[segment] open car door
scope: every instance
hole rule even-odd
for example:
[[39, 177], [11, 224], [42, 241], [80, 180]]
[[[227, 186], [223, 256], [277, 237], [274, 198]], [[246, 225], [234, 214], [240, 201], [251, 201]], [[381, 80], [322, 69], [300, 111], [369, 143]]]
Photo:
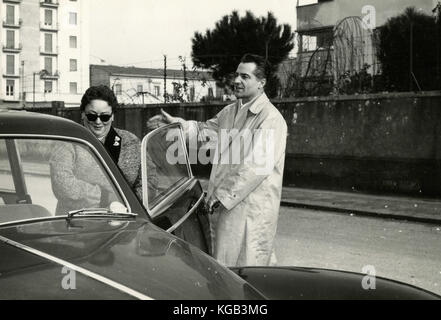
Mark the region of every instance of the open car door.
[[189, 161], [184, 137], [181, 125], [177, 123], [161, 127], [147, 134], [142, 141], [142, 171], [143, 203], [154, 223], [161, 228], [194, 245], [206, 253], [210, 253], [209, 221], [203, 210], [204, 193], [198, 180], [193, 177]]

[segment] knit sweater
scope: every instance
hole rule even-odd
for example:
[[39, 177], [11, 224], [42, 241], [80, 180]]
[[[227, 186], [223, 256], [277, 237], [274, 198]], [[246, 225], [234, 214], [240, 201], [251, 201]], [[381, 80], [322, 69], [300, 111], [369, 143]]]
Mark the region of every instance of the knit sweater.
[[[88, 207], [107, 207], [111, 201], [121, 201], [115, 190], [103, 171], [90, 151], [85, 145], [63, 142], [59, 142], [54, 147], [50, 161], [52, 187], [54, 194], [58, 200], [56, 214], [66, 214], [68, 211]], [[114, 129], [120, 138], [120, 150], [117, 164], [127, 181], [134, 190], [140, 199], [142, 199], [141, 170], [140, 141], [135, 135], [125, 130]]]

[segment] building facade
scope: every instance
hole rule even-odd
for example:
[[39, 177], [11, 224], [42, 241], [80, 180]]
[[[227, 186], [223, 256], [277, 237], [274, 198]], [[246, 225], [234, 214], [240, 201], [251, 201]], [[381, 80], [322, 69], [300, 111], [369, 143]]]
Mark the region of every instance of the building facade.
[[2, 0], [0, 11], [2, 20], [0, 36], [2, 47], [0, 68], [2, 77], [0, 84], [0, 98], [3, 104], [30, 107], [34, 105], [40, 105], [56, 100], [65, 102], [66, 106], [78, 106], [83, 92], [89, 85], [89, 19], [88, 0]]
[[[217, 89], [216, 83], [209, 72], [186, 71], [184, 75], [184, 70], [175, 70], [167, 69], [165, 77], [163, 69], [127, 67], [110, 65], [90, 65], [90, 85], [106, 85], [113, 89], [117, 97], [120, 104], [139, 104], [160, 103], [164, 103], [164, 92], [167, 97], [167, 102], [197, 102], [217, 99], [221, 92]], [[186, 88], [183, 86], [186, 82]]]
[[[302, 5], [302, 1], [297, 0], [297, 32], [299, 36], [298, 50], [300, 54], [311, 52], [321, 47], [326, 47], [332, 39], [334, 27], [348, 17], [356, 17], [365, 18], [364, 21], [369, 24], [368, 28], [375, 29], [381, 27], [388, 19], [403, 13], [406, 8], [413, 7], [426, 13], [431, 14], [436, 5], [438, 0], [369, 0], [317, 0], [316, 3]], [[372, 17], [366, 17], [369, 13]]]
[[377, 53], [378, 30], [386, 23], [388, 19], [403, 13], [407, 7], [412, 7], [427, 14], [431, 14], [438, 1], [432, 0], [318, 0], [314, 3], [298, 0], [297, 7], [298, 52], [295, 69], [297, 74], [307, 80], [312, 87], [328, 82], [327, 88], [338, 87], [348, 76], [361, 72], [366, 72], [374, 77], [381, 74], [381, 65], [378, 60]]

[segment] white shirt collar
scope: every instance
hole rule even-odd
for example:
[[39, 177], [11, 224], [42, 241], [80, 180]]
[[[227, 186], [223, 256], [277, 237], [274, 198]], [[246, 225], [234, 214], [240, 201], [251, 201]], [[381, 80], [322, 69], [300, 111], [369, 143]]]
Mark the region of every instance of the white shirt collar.
[[242, 99], [239, 99], [238, 104], [239, 102], [239, 110], [245, 107], [248, 108], [262, 95], [259, 95], [257, 96], [248, 102], [244, 104], [242, 103]]

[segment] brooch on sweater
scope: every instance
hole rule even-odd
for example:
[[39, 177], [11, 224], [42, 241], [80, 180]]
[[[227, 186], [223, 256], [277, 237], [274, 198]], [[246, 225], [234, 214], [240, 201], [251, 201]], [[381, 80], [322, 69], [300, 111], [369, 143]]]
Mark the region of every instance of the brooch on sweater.
[[121, 140], [120, 137], [116, 136], [115, 137], [113, 146], [119, 146], [120, 145], [119, 141]]

